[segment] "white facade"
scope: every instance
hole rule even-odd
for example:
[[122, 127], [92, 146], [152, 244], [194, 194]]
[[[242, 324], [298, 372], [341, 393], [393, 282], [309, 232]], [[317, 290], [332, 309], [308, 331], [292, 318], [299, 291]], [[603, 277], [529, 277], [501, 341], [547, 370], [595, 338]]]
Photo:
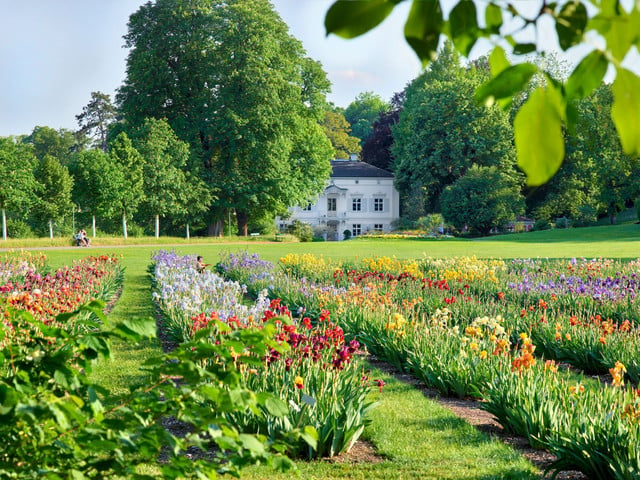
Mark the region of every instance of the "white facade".
[[388, 232], [392, 229], [392, 222], [399, 218], [399, 195], [393, 184], [393, 175], [389, 172], [357, 160], [336, 160], [331, 162], [332, 172], [329, 183], [325, 190], [318, 198], [317, 202], [305, 208], [296, 207], [290, 208], [291, 214], [289, 219], [276, 219], [277, 224], [282, 231], [295, 220], [309, 223], [317, 234], [321, 235], [327, 240], [343, 240], [347, 230], [353, 238], [367, 232], [378, 231]]

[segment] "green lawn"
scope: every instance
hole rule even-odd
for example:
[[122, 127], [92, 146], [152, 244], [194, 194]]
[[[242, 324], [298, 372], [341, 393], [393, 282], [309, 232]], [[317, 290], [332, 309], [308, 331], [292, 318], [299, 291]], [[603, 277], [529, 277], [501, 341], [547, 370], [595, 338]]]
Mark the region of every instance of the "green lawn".
[[[125, 283], [120, 299], [108, 318], [114, 323], [131, 316], [150, 317], [153, 313], [148, 269], [153, 252], [162, 249], [174, 249], [179, 253], [202, 254], [207, 263], [216, 263], [220, 253], [247, 250], [273, 261], [288, 253], [311, 253], [337, 259], [347, 259], [355, 257], [394, 256], [400, 258], [464, 256], [515, 258], [520, 257], [585, 257], [636, 258], [640, 255], [640, 225], [626, 224], [619, 226], [611, 226], [514, 234], [474, 240], [388, 240], [358, 239], [342, 242], [295, 243], [251, 240], [247, 242], [198, 239], [190, 242], [170, 238], [148, 239], [154, 246], [118, 245], [116, 239], [110, 239], [109, 245], [100, 245], [100, 237], [91, 248], [59, 247], [44, 250], [52, 267], [57, 267], [88, 255], [107, 253], [119, 256], [125, 269]], [[375, 411], [372, 424], [364, 434], [385, 458], [382, 463], [349, 465], [324, 462], [300, 463], [301, 478], [366, 479], [406, 478], [447, 479], [533, 478], [533, 467], [509, 447], [480, 433], [411, 387], [387, 377], [387, 386], [379, 398], [383, 405]], [[138, 367], [146, 358], [159, 350], [158, 342], [150, 342], [140, 345], [116, 344], [113, 361], [100, 364], [93, 375], [116, 395], [124, 393], [132, 383], [146, 381]], [[276, 477], [270, 470], [252, 469], [246, 474], [251, 478], [287, 478], [291, 475]], [[26, 242], [6, 246], [12, 248], [43, 248], [41, 239], [37, 244]], [[152, 473], [155, 467], [146, 466]]]

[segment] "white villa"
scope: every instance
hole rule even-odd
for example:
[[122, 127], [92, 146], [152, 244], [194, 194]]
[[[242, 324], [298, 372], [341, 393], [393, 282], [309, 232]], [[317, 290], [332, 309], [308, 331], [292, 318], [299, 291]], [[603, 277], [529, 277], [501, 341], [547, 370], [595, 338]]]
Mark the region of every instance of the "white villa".
[[287, 226], [295, 220], [308, 223], [327, 240], [342, 240], [351, 236], [355, 237], [370, 231], [390, 231], [392, 222], [399, 218], [399, 194], [393, 184], [393, 174], [387, 171], [353, 158], [349, 159], [339, 159], [331, 161], [332, 171], [328, 185], [315, 204], [310, 204], [306, 208], [290, 207], [291, 217], [285, 220], [277, 218], [276, 222], [281, 230], [285, 230]]

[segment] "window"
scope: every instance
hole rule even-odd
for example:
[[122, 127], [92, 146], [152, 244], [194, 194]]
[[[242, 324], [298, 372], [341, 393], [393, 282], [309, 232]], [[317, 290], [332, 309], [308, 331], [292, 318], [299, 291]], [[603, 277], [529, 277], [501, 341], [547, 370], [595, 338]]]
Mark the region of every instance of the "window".
[[353, 198], [352, 201], [352, 211], [361, 211], [362, 209], [362, 199], [360, 198]]
[[328, 198], [327, 201], [327, 211], [333, 212], [337, 211], [337, 203], [336, 198]]
[[384, 210], [384, 199], [382, 198], [374, 198], [374, 211], [377, 212], [383, 212]]
[[384, 228], [383, 224], [374, 224], [374, 231], [377, 232], [383, 232]]
[[361, 224], [353, 224], [352, 227], [352, 234], [354, 237], [357, 236], [361, 235], [362, 231], [362, 229]]
[[306, 207], [303, 208], [303, 211], [311, 211], [312, 207], [312, 204], [309, 203]]

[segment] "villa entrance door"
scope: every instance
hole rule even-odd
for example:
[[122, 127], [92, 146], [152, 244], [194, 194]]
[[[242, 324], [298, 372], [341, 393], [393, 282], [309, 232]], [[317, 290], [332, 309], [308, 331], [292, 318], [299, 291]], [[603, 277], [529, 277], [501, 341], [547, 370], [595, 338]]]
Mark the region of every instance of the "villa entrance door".
[[338, 239], [338, 226], [337, 222], [328, 222], [327, 225], [327, 241], [337, 241]]

